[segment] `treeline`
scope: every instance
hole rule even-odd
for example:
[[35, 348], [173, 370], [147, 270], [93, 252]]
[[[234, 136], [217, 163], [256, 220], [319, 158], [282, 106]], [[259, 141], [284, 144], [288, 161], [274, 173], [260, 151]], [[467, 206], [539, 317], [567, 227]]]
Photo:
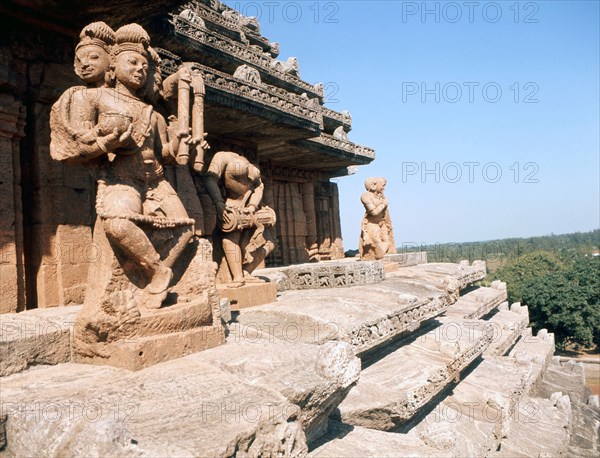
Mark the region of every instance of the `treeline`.
[[544, 251], [553, 253], [561, 259], [567, 260], [577, 256], [582, 256], [590, 254], [600, 246], [600, 228], [593, 231], [558, 235], [552, 235], [524, 238], [510, 238], [478, 242], [452, 243], [429, 245], [418, 247], [413, 246], [399, 247], [399, 251], [427, 250], [428, 262], [458, 262], [465, 259], [471, 262], [478, 259], [488, 261], [488, 270], [493, 271], [506, 263], [526, 254], [538, 251]]
[[515, 238], [457, 244], [440, 244], [426, 247], [429, 262], [458, 262], [464, 259], [471, 261], [481, 259], [487, 262], [488, 276], [483, 283], [488, 284], [497, 279], [507, 282], [508, 297], [509, 303], [520, 302], [529, 307], [531, 325], [537, 333], [543, 327], [554, 333], [558, 348], [583, 347], [587, 348], [600, 347], [600, 229], [589, 232], [522, 238]]
[[528, 306], [531, 325], [535, 331], [544, 328], [555, 334], [556, 343], [559, 348], [575, 347], [600, 348], [600, 256], [576, 253], [570, 258], [560, 257], [549, 251], [537, 251], [519, 257], [505, 264], [487, 277], [486, 283], [498, 279], [507, 282], [508, 297], [509, 303], [520, 302]]

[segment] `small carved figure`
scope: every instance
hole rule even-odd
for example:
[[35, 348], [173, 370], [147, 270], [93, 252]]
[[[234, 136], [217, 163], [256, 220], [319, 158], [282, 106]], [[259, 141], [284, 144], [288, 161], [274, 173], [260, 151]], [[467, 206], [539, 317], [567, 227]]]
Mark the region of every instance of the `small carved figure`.
[[348, 136], [343, 126], [339, 126], [334, 130], [333, 135], [336, 139], [344, 141], [348, 141]]
[[206, 180], [206, 189], [216, 206], [223, 251], [231, 277], [228, 287], [242, 287], [246, 281], [261, 281], [251, 274], [273, 249], [274, 245], [269, 239], [264, 229], [275, 225], [276, 219], [274, 211], [267, 206], [261, 205], [264, 187], [260, 177], [260, 171], [244, 157], [234, 152], [221, 152], [215, 154], [210, 163]]
[[274, 59], [270, 64], [270, 67], [278, 71], [285, 73], [290, 74], [294, 76], [299, 77], [299, 66], [298, 61], [296, 57], [289, 57], [285, 62]]
[[235, 77], [254, 84], [261, 85], [261, 80], [260, 73], [255, 69], [245, 64], [239, 66], [236, 70], [233, 75]]
[[361, 197], [361, 201], [364, 206], [366, 211], [362, 223], [360, 240], [359, 241], [359, 251], [361, 259], [366, 260], [373, 260], [382, 259], [385, 254], [395, 252], [392, 228], [388, 208], [388, 202], [384, 195], [385, 187], [387, 183], [385, 178], [368, 178], [365, 182], [365, 187], [367, 191]]

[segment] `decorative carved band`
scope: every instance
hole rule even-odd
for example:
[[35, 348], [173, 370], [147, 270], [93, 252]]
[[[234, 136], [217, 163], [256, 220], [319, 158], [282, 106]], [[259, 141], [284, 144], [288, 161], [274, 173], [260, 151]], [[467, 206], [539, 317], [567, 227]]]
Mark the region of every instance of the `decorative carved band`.
[[275, 60], [267, 53], [262, 52], [251, 47], [238, 43], [215, 32], [209, 30], [201, 25], [193, 23], [177, 15], [171, 15], [171, 22], [175, 29], [175, 33], [201, 44], [216, 49], [221, 52], [232, 56], [237, 59], [259, 67], [269, 74], [296, 87], [314, 97], [323, 97], [323, 93], [319, 89], [321, 86], [316, 87], [291, 74], [282, 72], [278, 68], [271, 65]]
[[304, 145], [317, 144], [322, 145], [357, 156], [370, 159], [375, 159], [375, 151], [371, 148], [363, 146], [350, 142], [334, 138], [333, 136], [325, 133], [321, 133], [321, 136], [299, 141]]
[[[259, 84], [237, 78], [195, 62], [194, 66], [202, 71], [206, 86], [216, 90], [226, 92], [242, 99], [248, 99], [266, 105], [294, 116], [302, 118], [318, 125], [322, 125], [322, 116], [320, 109], [316, 109], [309, 99], [263, 83]], [[164, 58], [161, 64], [161, 71], [168, 75], [176, 71], [181, 59], [177, 56], [160, 48], [158, 52]]]
[[328, 108], [323, 107], [323, 116], [332, 120], [337, 123], [339, 123], [345, 126], [351, 127], [352, 123], [352, 118], [349, 112], [337, 112]]

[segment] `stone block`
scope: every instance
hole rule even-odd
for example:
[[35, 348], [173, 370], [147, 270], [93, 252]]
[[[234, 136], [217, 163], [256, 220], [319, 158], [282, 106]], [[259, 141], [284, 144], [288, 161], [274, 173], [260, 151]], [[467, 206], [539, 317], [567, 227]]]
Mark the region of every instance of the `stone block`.
[[338, 288], [297, 291], [288, 291], [281, 294], [276, 303], [269, 304], [242, 310], [238, 319], [241, 324], [261, 330], [281, 339], [287, 340], [291, 338], [304, 342], [319, 344], [329, 340], [337, 340], [350, 343], [358, 355], [382, 346], [403, 334], [416, 330], [423, 322], [443, 313], [453, 300], [449, 294], [425, 281], [391, 278], [377, 284], [364, 286], [357, 288]]
[[[333, 343], [322, 347], [297, 343], [289, 344], [262, 339], [237, 339], [235, 329], [226, 345], [133, 372], [113, 367], [69, 364], [16, 374], [2, 381], [2, 413], [8, 415], [7, 452], [14, 456], [37, 454], [42, 450], [52, 457], [67, 449], [70, 456], [162, 456], [166, 453], [175, 456], [306, 456], [308, 437], [318, 437], [328, 414], [358, 378], [361, 364], [346, 344]], [[54, 415], [42, 415], [52, 405]], [[30, 390], [32, 383], [36, 383], [36, 390]], [[38, 409], [40, 416], [30, 415]], [[93, 413], [94, 422], [86, 418]]]
[[[177, 332], [139, 337], [112, 342], [102, 345], [102, 355], [98, 350], [91, 356], [76, 347], [73, 358], [75, 362], [94, 364], [103, 364], [135, 371], [157, 364], [221, 345], [225, 342], [225, 338], [222, 326], [201, 326]], [[145, 327], [152, 327], [152, 323], [148, 323]]]
[[276, 283], [270, 282], [264, 282], [262, 283], [248, 283], [242, 287], [234, 288], [229, 288], [225, 285], [216, 287], [221, 301], [225, 298], [229, 300], [232, 311], [237, 311], [246, 308], [275, 302], [277, 295], [277, 287]]
[[2, 297], [0, 300], [0, 314], [13, 313], [18, 310], [19, 302], [18, 282], [19, 280], [16, 265], [6, 264], [0, 264], [0, 288], [2, 292]]
[[69, 361], [71, 357], [70, 335], [76, 315], [81, 307], [65, 307], [57, 309], [36, 310], [0, 315], [0, 376], [5, 376], [25, 370], [30, 366], [44, 364], [57, 364]]
[[391, 431], [415, 417], [418, 411], [427, 405], [459, 376], [461, 372], [486, 350], [492, 340], [493, 333], [481, 325], [478, 330], [471, 322], [457, 321], [439, 327], [386, 355], [363, 370], [360, 381], [340, 405], [333, 417], [344, 423], [374, 429]]
[[401, 267], [408, 267], [427, 263], [427, 251], [421, 252], [412, 252], [389, 254], [384, 255], [384, 261], [393, 262], [397, 264]]

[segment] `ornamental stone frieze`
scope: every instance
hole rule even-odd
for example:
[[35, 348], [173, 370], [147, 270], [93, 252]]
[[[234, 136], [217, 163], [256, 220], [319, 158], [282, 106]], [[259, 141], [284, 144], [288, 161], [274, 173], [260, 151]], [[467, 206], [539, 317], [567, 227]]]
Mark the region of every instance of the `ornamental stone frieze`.
[[[235, 97], [239, 104], [240, 99], [247, 99], [273, 108], [293, 116], [301, 118], [322, 127], [322, 120], [321, 107], [312, 103], [307, 97], [289, 92], [283, 89], [263, 83], [258, 83], [230, 75], [194, 62], [193, 66], [203, 73], [205, 84], [208, 89], [207, 98], [209, 102], [216, 94], [211, 94], [210, 88], [220, 92], [225, 92]], [[159, 48], [158, 51], [162, 58], [161, 71], [166, 75], [172, 74], [176, 71], [181, 60], [178, 56]]]
[[178, 15], [171, 15], [170, 23], [174, 26], [176, 35], [182, 36], [195, 43], [212, 49], [216, 51], [230, 56], [235, 59], [259, 68], [279, 80], [285, 85], [290, 85], [296, 88], [300, 92], [306, 92], [309, 97], [323, 98], [323, 94], [321, 90], [322, 86], [312, 85], [302, 80], [293, 74], [287, 72], [288, 68], [286, 65], [276, 65], [277, 61], [271, 57], [268, 53], [264, 53], [260, 47], [255, 48], [251, 45], [247, 45], [239, 43], [216, 32], [210, 30], [198, 23], [191, 22], [187, 19]]

